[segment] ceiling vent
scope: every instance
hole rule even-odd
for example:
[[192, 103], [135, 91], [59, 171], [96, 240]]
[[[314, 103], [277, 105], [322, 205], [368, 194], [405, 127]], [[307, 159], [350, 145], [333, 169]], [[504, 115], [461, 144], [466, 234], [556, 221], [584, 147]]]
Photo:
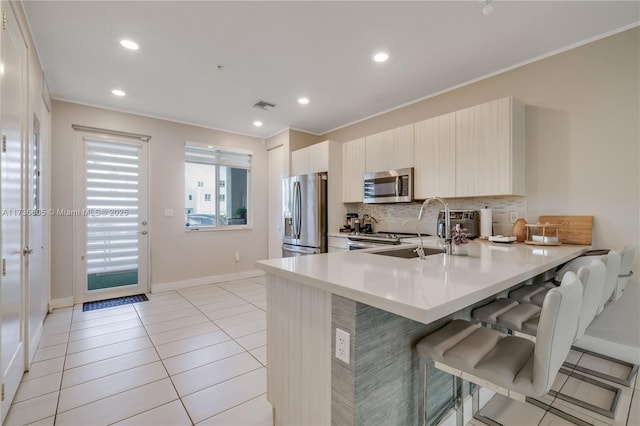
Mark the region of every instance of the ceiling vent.
[[253, 107], [267, 111], [274, 109], [276, 106], [275, 104], [261, 100], [260, 100], [254, 104]]

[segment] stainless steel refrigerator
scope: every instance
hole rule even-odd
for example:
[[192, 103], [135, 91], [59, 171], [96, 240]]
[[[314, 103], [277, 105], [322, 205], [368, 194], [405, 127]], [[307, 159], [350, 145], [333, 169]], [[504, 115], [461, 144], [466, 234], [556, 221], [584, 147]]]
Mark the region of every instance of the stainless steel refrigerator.
[[290, 257], [327, 252], [327, 173], [315, 173], [306, 175], [294, 176], [283, 179], [283, 243], [282, 247], [283, 257]]

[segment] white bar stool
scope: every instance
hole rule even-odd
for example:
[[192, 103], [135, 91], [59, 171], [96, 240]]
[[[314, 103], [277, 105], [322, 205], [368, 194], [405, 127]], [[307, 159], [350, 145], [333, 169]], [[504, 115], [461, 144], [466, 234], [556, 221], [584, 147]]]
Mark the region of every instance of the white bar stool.
[[[548, 291], [541, 311], [536, 344], [527, 339], [508, 335], [462, 320], [454, 320], [435, 332], [428, 335], [418, 342], [416, 348], [419, 354], [432, 360], [436, 368], [480, 386], [488, 387], [508, 397], [523, 401], [528, 397], [540, 397], [549, 391], [561, 366], [568, 354], [577, 332], [582, 298], [582, 284], [575, 273], [570, 272], [565, 275], [562, 286]], [[462, 422], [462, 405], [458, 403], [456, 411], [458, 423]], [[425, 403], [423, 418], [425, 425], [429, 421]], [[426, 395], [426, 387], [422, 390]]]

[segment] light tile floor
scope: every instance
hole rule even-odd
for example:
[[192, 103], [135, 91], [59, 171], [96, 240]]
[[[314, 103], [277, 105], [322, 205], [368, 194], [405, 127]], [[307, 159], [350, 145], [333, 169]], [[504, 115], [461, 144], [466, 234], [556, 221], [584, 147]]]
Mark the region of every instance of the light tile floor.
[[272, 409], [266, 398], [266, 306], [265, 277], [241, 280], [149, 295], [150, 301], [82, 313], [82, 306], [58, 310], [46, 317], [43, 337], [30, 370], [24, 377], [5, 421], [4, 425], [190, 425], [195, 424], [218, 425], [272, 425]]
[[[81, 306], [56, 311], [46, 318], [43, 337], [30, 370], [24, 377], [4, 425], [192, 425], [272, 425], [272, 409], [266, 398], [266, 310], [265, 277], [235, 281], [149, 295], [149, 301], [125, 306], [82, 312]], [[497, 396], [490, 400], [482, 412], [506, 425], [566, 425], [567, 421], [539, 408]], [[590, 413], [548, 396], [540, 399], [595, 425], [619, 425], [640, 426], [640, 381], [632, 388], [624, 391], [615, 420]], [[605, 401], [611, 397], [559, 374], [553, 388], [567, 391], [594, 402]], [[615, 365], [575, 353], [571, 356], [583, 364], [616, 374]], [[480, 425], [473, 419], [468, 425]]]

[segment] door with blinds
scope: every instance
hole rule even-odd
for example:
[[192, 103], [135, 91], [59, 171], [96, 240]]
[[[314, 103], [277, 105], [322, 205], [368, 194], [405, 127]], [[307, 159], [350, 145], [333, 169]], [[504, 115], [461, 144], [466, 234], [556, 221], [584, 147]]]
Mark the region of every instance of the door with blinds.
[[148, 235], [149, 231], [147, 209], [147, 142], [120, 138], [116, 139], [86, 135], [82, 137], [83, 159], [83, 172], [82, 187], [76, 194], [81, 203], [76, 203], [78, 218], [79, 235], [81, 240], [75, 245], [82, 250], [79, 254], [80, 261], [77, 269], [76, 302], [93, 301], [148, 292]]

